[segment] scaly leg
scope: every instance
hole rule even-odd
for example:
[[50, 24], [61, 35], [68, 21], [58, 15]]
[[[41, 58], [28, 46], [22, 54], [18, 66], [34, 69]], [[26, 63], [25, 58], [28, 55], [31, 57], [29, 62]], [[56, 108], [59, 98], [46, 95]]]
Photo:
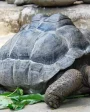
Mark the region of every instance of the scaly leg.
[[69, 69], [71, 70], [66, 71], [61, 77], [52, 84], [50, 85], [46, 91], [45, 96], [45, 101], [49, 106], [54, 108], [58, 108], [62, 102], [65, 98], [66, 97], [75, 91], [78, 91], [82, 86], [82, 79], [83, 79], [82, 75], [79, 71], [74, 69]]

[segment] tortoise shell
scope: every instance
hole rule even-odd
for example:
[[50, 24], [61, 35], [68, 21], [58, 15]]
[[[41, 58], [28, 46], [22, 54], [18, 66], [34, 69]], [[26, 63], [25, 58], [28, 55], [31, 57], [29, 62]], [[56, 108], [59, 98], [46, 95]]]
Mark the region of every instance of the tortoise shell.
[[47, 82], [61, 70], [63, 70], [70, 66], [74, 63], [75, 59], [79, 58], [86, 54], [90, 52], [90, 40], [89, 36], [87, 37], [84, 36], [79, 29], [75, 27], [75, 26], [72, 22], [68, 17], [61, 14], [55, 14], [50, 16], [39, 14], [37, 14], [37, 15], [33, 17], [31, 23], [22, 27], [20, 31], [10, 40], [0, 49], [0, 84], [10, 89], [10, 88], [21, 87], [28, 90], [33, 93], [38, 92], [42, 92], [45, 88]]

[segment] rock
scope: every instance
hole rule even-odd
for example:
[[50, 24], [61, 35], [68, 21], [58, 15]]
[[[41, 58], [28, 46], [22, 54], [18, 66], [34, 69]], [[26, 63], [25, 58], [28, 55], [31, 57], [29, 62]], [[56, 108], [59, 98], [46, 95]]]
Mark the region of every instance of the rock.
[[8, 34], [10, 32], [18, 32], [20, 28], [19, 19], [20, 11], [24, 8], [22, 7], [17, 7], [14, 5], [8, 4], [5, 2], [1, 2], [0, 0], [0, 16], [1, 14], [0, 19], [0, 34]]
[[27, 4], [31, 4], [31, 3], [41, 6], [64, 6], [73, 4], [76, 0], [53, 0], [55, 1], [51, 0], [15, 0], [15, 4], [18, 5]]
[[20, 7], [21, 6], [16, 7], [15, 5], [10, 4], [6, 4], [6, 2], [0, 1], [0, 15], [3, 15], [1, 16], [0, 17], [0, 33], [2, 33], [3, 35], [3, 33], [7, 34], [9, 32], [18, 32], [22, 25], [32, 22], [31, 21], [32, 16], [38, 13], [43, 13], [48, 15], [56, 13], [61, 13], [70, 17], [74, 23], [78, 28], [82, 28], [86, 29], [86, 28], [90, 29], [90, 15], [89, 11], [90, 9], [90, 5], [88, 4], [83, 4], [77, 5], [66, 7], [58, 7], [52, 8], [54, 7], [48, 8], [50, 7], [45, 8], [43, 7], [39, 7], [35, 5], [28, 5]]
[[56, 13], [61, 13], [65, 15], [69, 16], [76, 26], [79, 28], [88, 29], [86, 28], [90, 29], [90, 15], [89, 11], [90, 9], [90, 5], [84, 4], [79, 4], [81, 5], [77, 5], [66, 7], [61, 7], [63, 8], [58, 7], [54, 8], [47, 8], [39, 7], [35, 5], [30, 5], [25, 8], [22, 10], [20, 15], [19, 22], [21, 25], [21, 26], [30, 22], [33, 15], [38, 14], [36, 13], [41, 13], [49, 15]]

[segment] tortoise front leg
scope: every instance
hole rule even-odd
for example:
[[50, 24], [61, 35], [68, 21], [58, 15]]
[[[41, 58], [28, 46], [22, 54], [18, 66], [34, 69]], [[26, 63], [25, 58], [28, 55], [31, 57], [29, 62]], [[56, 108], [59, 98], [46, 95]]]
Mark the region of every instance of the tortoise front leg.
[[71, 70], [66, 71], [59, 79], [49, 86], [47, 90], [46, 89], [45, 97], [45, 101], [49, 106], [54, 108], [58, 108], [62, 102], [65, 98], [66, 97], [75, 91], [79, 90], [82, 86], [82, 79], [83, 79], [82, 75], [79, 71], [74, 69], [69, 69]]

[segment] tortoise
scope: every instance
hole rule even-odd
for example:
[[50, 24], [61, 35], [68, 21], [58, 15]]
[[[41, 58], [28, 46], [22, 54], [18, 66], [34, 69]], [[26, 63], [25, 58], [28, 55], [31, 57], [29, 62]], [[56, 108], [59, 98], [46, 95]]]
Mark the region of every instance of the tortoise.
[[41, 94], [45, 93], [45, 101], [49, 106], [54, 108], [58, 108], [64, 99], [66, 97], [72, 94], [90, 93], [90, 88], [89, 90], [90, 84], [90, 35], [90, 31], [82, 29], [80, 30], [75, 26], [71, 20], [71, 19], [64, 15], [57, 13], [59, 14], [54, 14], [50, 16], [42, 14], [38, 14], [33, 17], [31, 23], [26, 25], [22, 27], [18, 33], [3, 46], [0, 49], [0, 85], [6, 89], [10, 91], [12, 91], [17, 87], [19, 87], [23, 89], [25, 93], [41, 93]]

